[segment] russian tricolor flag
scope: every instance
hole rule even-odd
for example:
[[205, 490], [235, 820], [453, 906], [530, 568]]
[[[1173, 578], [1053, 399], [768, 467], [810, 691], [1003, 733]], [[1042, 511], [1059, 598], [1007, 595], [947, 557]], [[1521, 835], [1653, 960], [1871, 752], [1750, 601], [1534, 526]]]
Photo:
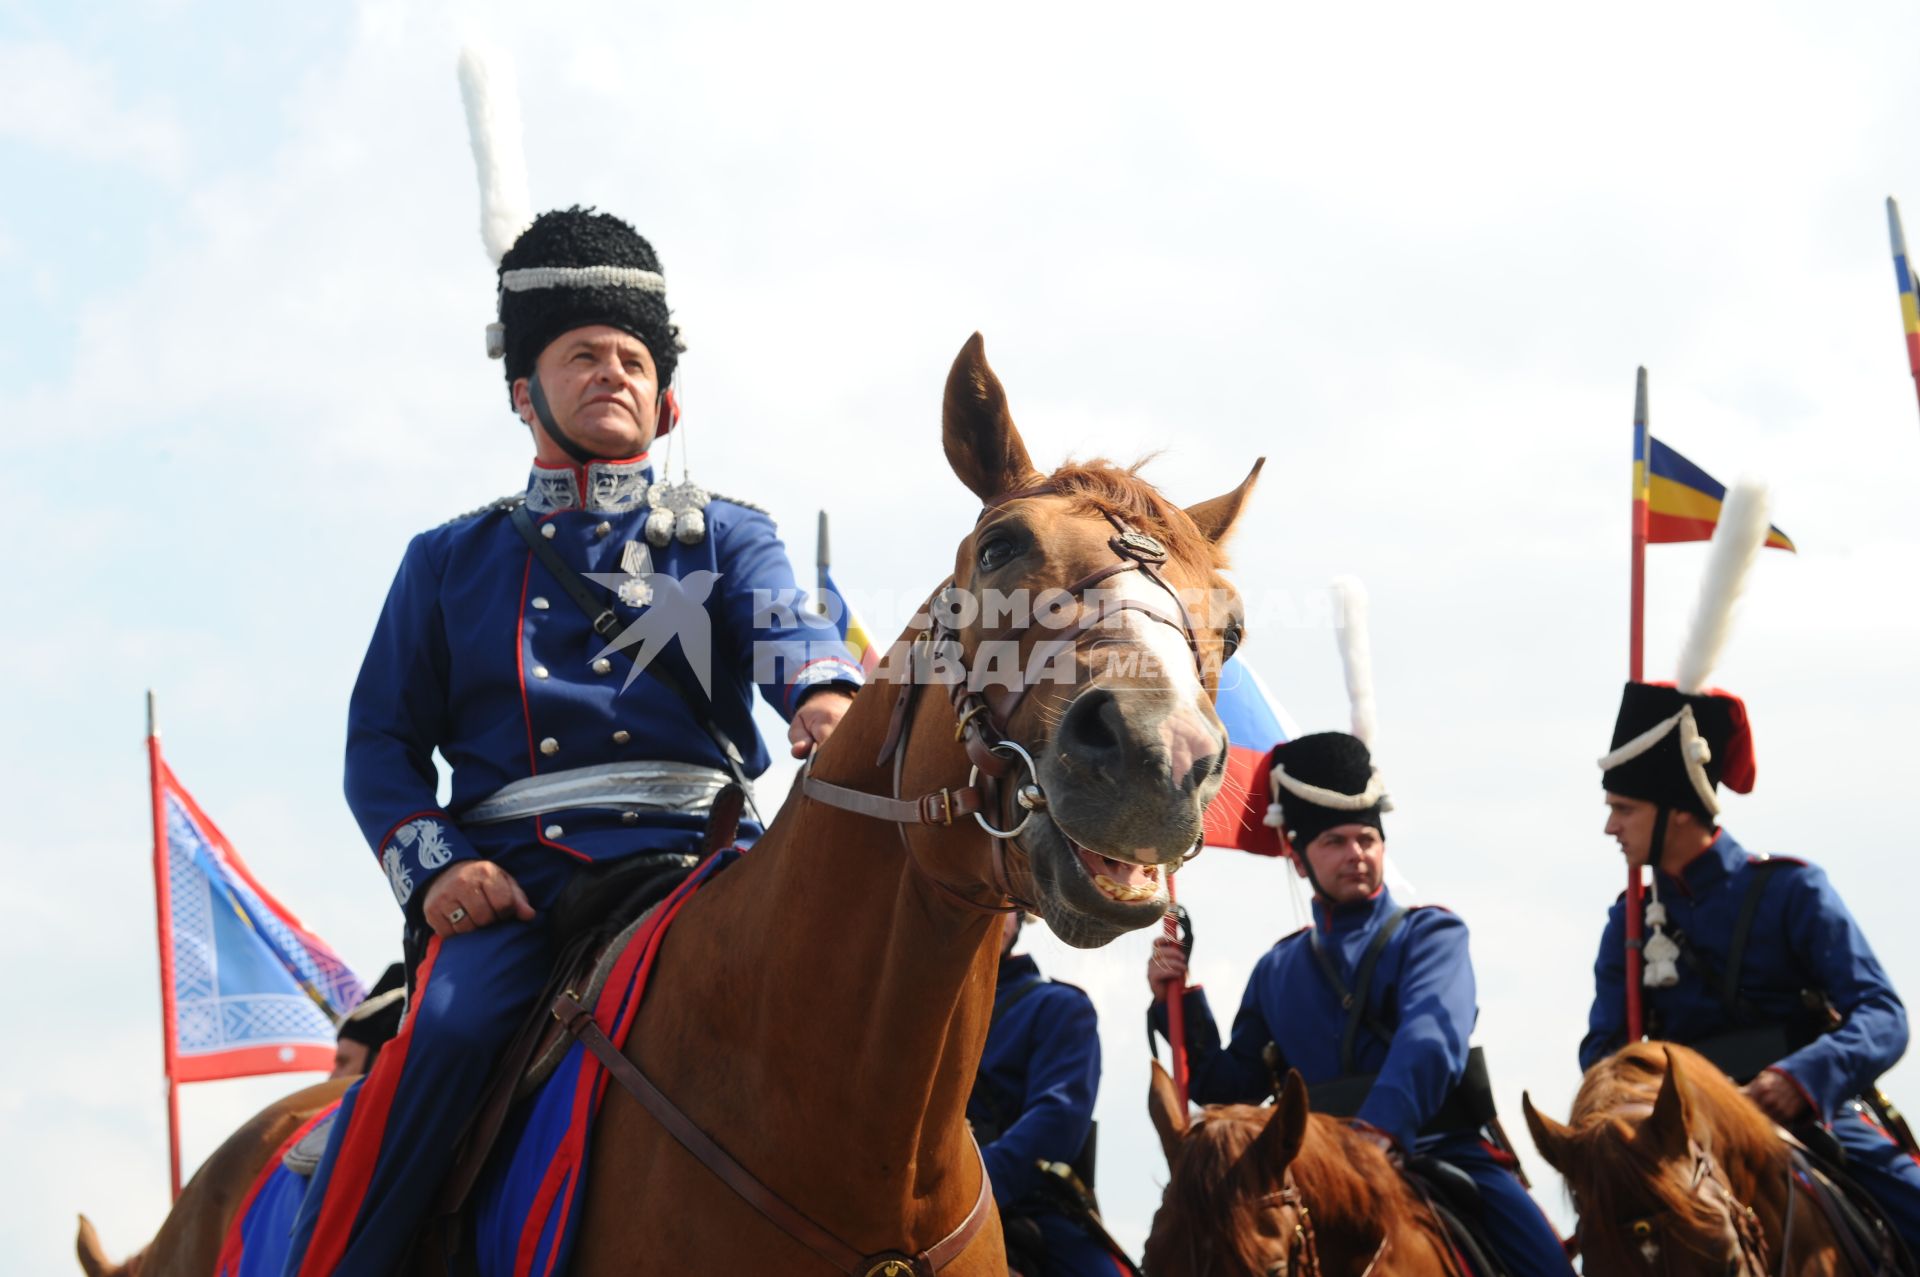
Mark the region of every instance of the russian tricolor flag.
[[1208, 808], [1205, 819], [1205, 845], [1238, 849], [1272, 857], [1282, 853], [1277, 831], [1263, 823], [1270, 800], [1268, 784], [1268, 760], [1273, 748], [1299, 734], [1295, 724], [1253, 668], [1236, 656], [1226, 661], [1220, 672], [1216, 711], [1228, 733], [1229, 755], [1226, 778], [1221, 791]]

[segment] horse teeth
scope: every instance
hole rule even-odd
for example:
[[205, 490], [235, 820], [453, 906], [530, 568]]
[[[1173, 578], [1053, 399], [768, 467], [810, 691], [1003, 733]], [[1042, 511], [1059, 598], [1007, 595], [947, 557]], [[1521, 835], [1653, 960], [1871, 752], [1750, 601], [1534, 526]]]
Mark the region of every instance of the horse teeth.
[[1117, 901], [1128, 903], [1145, 901], [1155, 898], [1159, 893], [1156, 885], [1132, 885], [1122, 884], [1103, 874], [1094, 874], [1093, 881], [1102, 891]]

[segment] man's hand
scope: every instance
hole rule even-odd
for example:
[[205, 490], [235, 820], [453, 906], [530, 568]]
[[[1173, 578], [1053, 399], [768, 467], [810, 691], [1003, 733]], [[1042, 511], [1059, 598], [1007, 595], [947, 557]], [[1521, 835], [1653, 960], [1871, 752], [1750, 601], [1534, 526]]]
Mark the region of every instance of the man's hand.
[[818, 746], [827, 740], [851, 705], [852, 694], [840, 688], [829, 687], [808, 696], [791, 718], [788, 736], [792, 756], [797, 759], [805, 758]]
[[473, 931], [512, 918], [531, 920], [536, 914], [520, 885], [503, 869], [489, 860], [466, 860], [449, 867], [433, 880], [422, 904], [422, 916], [437, 936], [444, 937]]
[[1155, 939], [1147, 968], [1148, 983], [1155, 999], [1164, 1000], [1170, 988], [1186, 979], [1188, 966], [1186, 954], [1180, 940], [1162, 935]]
[[1770, 1118], [1780, 1125], [1789, 1127], [1811, 1115], [1811, 1110], [1801, 1090], [1784, 1074], [1773, 1068], [1762, 1072], [1743, 1088], [1748, 1098]]

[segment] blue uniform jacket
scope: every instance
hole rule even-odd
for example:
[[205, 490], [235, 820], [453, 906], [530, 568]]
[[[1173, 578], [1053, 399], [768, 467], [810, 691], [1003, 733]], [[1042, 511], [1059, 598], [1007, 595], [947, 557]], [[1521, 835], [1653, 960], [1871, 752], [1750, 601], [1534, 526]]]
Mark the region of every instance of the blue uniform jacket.
[[[1044, 980], [1000, 1015], [987, 1039], [976, 1086], [968, 1106], [968, 1118], [978, 1126], [991, 1119], [984, 1093], [991, 1089], [1005, 1104], [991, 1116], [1003, 1124], [1001, 1134], [982, 1149], [996, 1200], [1004, 1208], [1034, 1193], [1042, 1183], [1037, 1161], [1072, 1163], [1081, 1151], [1091, 1127], [1101, 1068], [1096, 1012], [1088, 996], [1076, 986]], [[1029, 982], [1041, 979], [1034, 958], [1022, 955], [1001, 960], [995, 999], [996, 1011]]]
[[[1270, 1040], [1309, 1086], [1341, 1077], [1340, 1047], [1347, 1013], [1311, 950], [1311, 932], [1315, 930], [1350, 988], [1374, 933], [1396, 906], [1384, 887], [1372, 901], [1331, 911], [1316, 898], [1313, 926], [1278, 941], [1255, 965], [1225, 1048], [1203, 989], [1189, 989], [1184, 1004], [1192, 1099], [1202, 1103], [1259, 1102], [1271, 1092], [1271, 1076], [1261, 1054]], [[1379, 1075], [1356, 1117], [1390, 1136], [1403, 1148], [1415, 1149], [1418, 1130], [1435, 1115], [1464, 1073], [1477, 1014], [1476, 991], [1465, 923], [1437, 906], [1411, 909], [1381, 954], [1368, 994], [1369, 1018], [1394, 1028], [1390, 1039], [1382, 1039], [1363, 1023], [1355, 1040], [1354, 1073]], [[1165, 1006], [1155, 1004], [1155, 1023], [1165, 1031]]]
[[[533, 775], [624, 761], [677, 761], [722, 770], [726, 761], [680, 697], [645, 672], [625, 686], [632, 663], [625, 651], [597, 659], [605, 646], [577, 605], [544, 569], [497, 505], [414, 536], [401, 562], [367, 651], [350, 703], [345, 765], [346, 798], [403, 907], [452, 862], [539, 846], [586, 861], [652, 850], [695, 850], [701, 822], [693, 817], [579, 809], [462, 829], [460, 812], [507, 784]], [[709, 663], [715, 719], [743, 754], [746, 772], [757, 776], [769, 763], [751, 718], [753, 686], [785, 717], [808, 688], [827, 683], [858, 685], [863, 676], [829, 623], [804, 611], [790, 561], [769, 517], [754, 507], [717, 497], [705, 510], [706, 537], [650, 550], [654, 600], [642, 609], [615, 604], [623, 622], [651, 620], [644, 648], [694, 686], [693, 665]], [[526, 506], [566, 563], [583, 573], [620, 574], [626, 544], [644, 544], [645, 490], [653, 475], [643, 459], [578, 467], [534, 466]], [[444, 805], [436, 797], [435, 749], [451, 769], [451, 795]]]
[[[1796, 1082], [1822, 1121], [1831, 1121], [1840, 1103], [1868, 1088], [1903, 1055], [1909, 1034], [1903, 1006], [1861, 930], [1821, 869], [1795, 860], [1774, 871], [1764, 890], [1748, 939], [1741, 978], [1742, 994], [1763, 1019], [1786, 1020], [1802, 1008], [1801, 989], [1821, 990], [1844, 1019], [1840, 1027], [1786, 1057], [1774, 1067]], [[1723, 972], [1736, 924], [1756, 860], [1723, 830], [1708, 850], [1675, 877], [1659, 873], [1659, 891], [1671, 931], [1678, 929], [1716, 972]], [[1719, 990], [1682, 960], [1678, 986], [1642, 991], [1652, 1035], [1685, 1044], [1740, 1025], [1730, 1017]], [[1595, 966], [1595, 996], [1579, 1057], [1584, 1070], [1625, 1043], [1623, 895], [1611, 908]]]

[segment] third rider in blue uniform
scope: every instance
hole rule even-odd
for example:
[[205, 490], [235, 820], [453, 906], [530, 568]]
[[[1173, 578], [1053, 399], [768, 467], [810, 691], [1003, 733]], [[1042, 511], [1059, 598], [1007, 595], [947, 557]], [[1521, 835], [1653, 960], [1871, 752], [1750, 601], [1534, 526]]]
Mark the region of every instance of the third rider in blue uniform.
[[[1309, 1087], [1314, 1110], [1348, 1117], [1392, 1154], [1434, 1156], [1463, 1170], [1479, 1189], [1481, 1221], [1498, 1260], [1513, 1277], [1565, 1277], [1573, 1271], [1558, 1237], [1513, 1170], [1513, 1159], [1489, 1143], [1482, 1128], [1494, 1116], [1484, 1073], [1468, 1047], [1478, 1012], [1466, 924], [1443, 908], [1402, 906], [1384, 887], [1386, 796], [1364, 742], [1343, 732], [1313, 734], [1277, 747], [1269, 761], [1277, 811], [1290, 861], [1313, 888], [1314, 925], [1280, 941], [1256, 964], [1225, 1047], [1204, 991], [1190, 988], [1184, 1002], [1191, 1097], [1201, 1103], [1259, 1102], [1271, 1093], [1275, 1073], [1296, 1068]], [[1179, 942], [1157, 940], [1148, 976], [1157, 998], [1187, 970]], [[1351, 993], [1359, 1005], [1354, 1018], [1343, 1005]], [[1164, 1007], [1156, 1003], [1155, 1022], [1165, 1030]], [[1279, 1058], [1265, 1058], [1270, 1042]]]

